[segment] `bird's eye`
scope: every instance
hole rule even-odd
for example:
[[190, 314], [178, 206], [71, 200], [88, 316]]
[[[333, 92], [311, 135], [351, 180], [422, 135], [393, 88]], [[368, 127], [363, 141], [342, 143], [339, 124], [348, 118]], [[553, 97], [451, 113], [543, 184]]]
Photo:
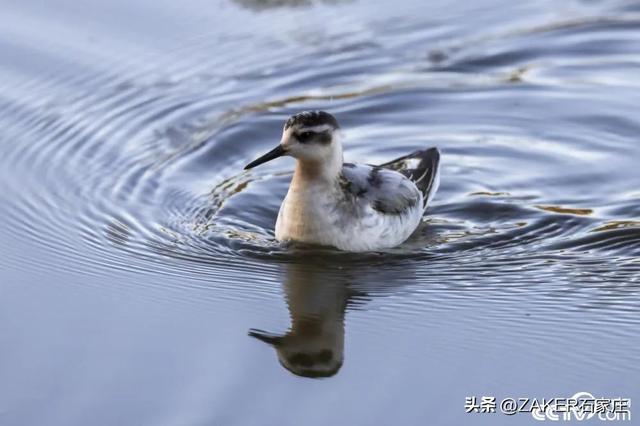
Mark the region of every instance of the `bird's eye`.
[[299, 141], [303, 143], [308, 141], [314, 136], [314, 132], [308, 131], [306, 131], [299, 134], [298, 133], [298, 137]]

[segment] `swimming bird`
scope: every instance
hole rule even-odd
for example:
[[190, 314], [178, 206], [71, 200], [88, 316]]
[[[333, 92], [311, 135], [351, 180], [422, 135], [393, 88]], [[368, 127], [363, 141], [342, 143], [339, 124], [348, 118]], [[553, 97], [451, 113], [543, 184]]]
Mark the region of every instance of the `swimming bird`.
[[343, 251], [362, 252], [394, 247], [404, 242], [416, 229], [420, 223], [427, 206], [433, 197], [439, 184], [439, 172], [440, 154], [437, 148], [419, 150], [379, 166], [362, 164], [344, 163], [339, 123], [334, 116], [324, 111], [306, 111], [291, 116], [285, 123], [280, 143], [277, 147], [245, 166], [246, 170], [282, 156], [291, 156], [297, 160], [292, 180], [287, 194], [280, 208], [275, 228], [276, 239], [285, 242], [298, 242], [335, 247]]

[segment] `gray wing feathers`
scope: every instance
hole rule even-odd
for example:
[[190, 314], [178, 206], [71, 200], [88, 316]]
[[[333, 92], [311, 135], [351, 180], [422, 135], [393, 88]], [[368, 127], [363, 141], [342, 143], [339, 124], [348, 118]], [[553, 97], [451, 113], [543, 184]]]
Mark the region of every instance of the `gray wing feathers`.
[[400, 214], [404, 212], [408, 209], [417, 205], [420, 200], [420, 194], [410, 182], [391, 171], [381, 169], [379, 173], [382, 177], [382, 181], [379, 192], [373, 194], [372, 207], [376, 210], [382, 213], [395, 214]]
[[397, 171], [405, 176], [415, 184], [418, 189], [423, 193], [424, 207], [430, 202], [438, 188], [439, 184], [440, 153], [438, 149], [434, 147], [424, 150], [419, 150], [381, 165], [379, 167]]
[[404, 176], [394, 171], [374, 166], [345, 164], [342, 177], [343, 189], [352, 196], [358, 197], [367, 201], [374, 210], [387, 214], [402, 214], [420, 202], [421, 195], [417, 188]]

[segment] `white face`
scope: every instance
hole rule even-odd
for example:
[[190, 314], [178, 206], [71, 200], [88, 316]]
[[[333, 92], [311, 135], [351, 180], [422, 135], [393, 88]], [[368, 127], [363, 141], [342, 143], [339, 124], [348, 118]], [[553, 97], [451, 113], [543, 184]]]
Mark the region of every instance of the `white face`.
[[[342, 149], [339, 138], [339, 126], [333, 117], [327, 113], [319, 112], [307, 112], [291, 117], [285, 124], [280, 144], [275, 148], [245, 166], [245, 171], [284, 155], [289, 155], [305, 163], [311, 163], [315, 166], [319, 166], [323, 173], [327, 171], [333, 174], [338, 173], [342, 163]], [[321, 117], [314, 122], [310, 117]]]
[[323, 162], [333, 157], [335, 150], [339, 148], [336, 138], [336, 130], [330, 125], [325, 124], [309, 127], [293, 126], [283, 131], [281, 143], [287, 154], [297, 159], [304, 161]]

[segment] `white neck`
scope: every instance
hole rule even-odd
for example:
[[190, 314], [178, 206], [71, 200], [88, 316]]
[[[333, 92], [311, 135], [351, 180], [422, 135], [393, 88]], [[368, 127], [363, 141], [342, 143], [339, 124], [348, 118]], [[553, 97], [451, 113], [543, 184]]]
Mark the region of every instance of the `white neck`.
[[297, 161], [293, 179], [293, 183], [298, 183], [303, 181], [308, 183], [313, 182], [332, 182], [337, 179], [342, 169], [343, 163], [343, 156], [341, 142], [337, 139], [332, 142], [332, 149], [329, 157], [319, 161], [299, 159]]

